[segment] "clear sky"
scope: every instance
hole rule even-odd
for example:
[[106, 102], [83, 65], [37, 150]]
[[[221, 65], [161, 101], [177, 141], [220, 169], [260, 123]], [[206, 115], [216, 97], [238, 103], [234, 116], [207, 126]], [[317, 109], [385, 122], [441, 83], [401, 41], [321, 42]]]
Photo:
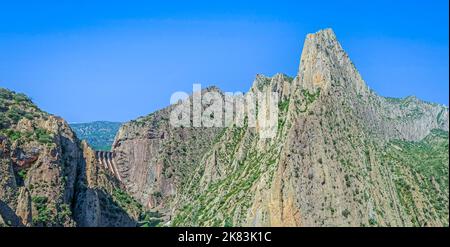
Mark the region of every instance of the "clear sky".
[[172, 93], [176, 91], [192, 92], [192, 84], [215, 85], [226, 91], [247, 91], [257, 73], [270, 76], [278, 72], [294, 76], [297, 69], [305, 35], [327, 27], [333, 28], [343, 46], [370, 87], [383, 96], [401, 97], [415, 95], [422, 99], [448, 105], [449, 99], [449, 0], [417, 1], [356, 1], [352, 0], [328, 1], [230, 1], [83, 1], [1, 1], [0, 3], [0, 86], [26, 93], [45, 111], [61, 116], [71, 122], [84, 122], [98, 120], [127, 121], [168, 105]]

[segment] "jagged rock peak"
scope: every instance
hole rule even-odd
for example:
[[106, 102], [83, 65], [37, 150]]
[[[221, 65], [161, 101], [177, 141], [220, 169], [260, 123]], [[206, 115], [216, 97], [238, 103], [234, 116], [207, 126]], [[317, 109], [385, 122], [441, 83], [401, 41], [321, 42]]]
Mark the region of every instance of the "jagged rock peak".
[[326, 28], [318, 31], [315, 33], [313, 33], [307, 34], [306, 39], [306, 41], [310, 41], [320, 43], [329, 43], [329, 44], [337, 47], [338, 48], [342, 50], [342, 48], [337, 40], [335, 32], [330, 28]]
[[300, 87], [310, 90], [316, 90], [320, 88], [323, 92], [332, 86], [344, 83], [352, 88], [352, 90], [365, 94], [368, 88], [355, 67], [337, 39], [335, 34], [332, 29], [324, 29], [312, 34], [308, 34], [305, 40], [300, 62], [298, 74], [297, 74]]
[[281, 99], [285, 99], [289, 97], [292, 93], [294, 89], [293, 78], [285, 74], [281, 73], [278, 73], [270, 77], [261, 74], [257, 74], [252, 86], [249, 91], [253, 93], [262, 92], [274, 92], [278, 93]]
[[251, 89], [258, 89], [260, 90], [265, 87], [268, 86], [286, 81], [291, 81], [294, 79], [283, 73], [277, 73], [271, 77], [261, 74], [257, 74], [253, 83]]

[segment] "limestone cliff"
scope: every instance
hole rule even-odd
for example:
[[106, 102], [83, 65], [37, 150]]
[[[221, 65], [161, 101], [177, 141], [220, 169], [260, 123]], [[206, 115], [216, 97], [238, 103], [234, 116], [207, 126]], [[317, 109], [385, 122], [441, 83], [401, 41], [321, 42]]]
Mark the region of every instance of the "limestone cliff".
[[[192, 168], [196, 165], [203, 154], [209, 149], [219, 133], [220, 128], [195, 128], [181, 127], [173, 128], [169, 123], [171, 111], [174, 109], [175, 105], [166, 108], [146, 116], [122, 125], [117, 135], [112, 149], [114, 153], [118, 171], [128, 192], [149, 209], [157, 210], [166, 213], [171, 210], [171, 201], [186, 180], [193, 172]], [[202, 92], [219, 91], [215, 88], [209, 88]]]
[[[214, 87], [196, 93], [186, 100], [122, 125], [115, 139], [111, 152], [95, 152], [84, 142], [80, 142], [64, 120], [41, 111], [27, 97], [0, 88], [0, 225], [15, 226], [135, 226], [144, 218], [144, 225], [203, 226], [448, 226], [449, 206], [448, 172], [449, 164], [448, 150], [449, 112], [448, 107], [422, 101], [413, 96], [400, 99], [379, 96], [368, 87], [331, 30], [325, 29], [306, 37], [297, 75], [294, 79], [280, 73], [272, 77], [258, 75], [246, 96], [256, 93], [267, 97], [274, 92], [278, 97], [275, 135], [270, 138], [261, 137], [262, 125], [251, 126], [251, 114], [245, 113], [243, 124], [220, 127], [175, 127], [170, 124], [171, 112], [186, 101], [192, 110], [194, 95], [215, 92], [225, 95]], [[195, 121], [193, 114], [189, 113], [188, 124]], [[260, 105], [258, 101], [255, 111], [261, 117]], [[239, 111], [238, 105], [233, 105], [233, 115]], [[215, 119], [215, 113], [209, 117]]]
[[122, 190], [122, 186], [111, 172], [99, 165], [92, 150], [85, 143], [81, 144], [68, 125], [63, 119], [44, 112], [37, 108], [28, 97], [22, 94], [17, 94], [5, 89], [0, 89], [0, 204], [1, 224], [11, 226], [135, 226], [140, 213], [139, 204], [133, 200]]
[[[280, 95], [278, 129], [276, 137], [271, 139], [261, 139], [256, 129], [248, 126], [227, 128], [200, 159], [192, 174], [178, 191], [173, 207], [174, 217], [170, 223], [175, 225], [222, 226], [226, 225], [253, 226], [425, 226], [448, 225], [448, 107], [424, 102], [414, 97], [399, 99], [381, 97], [367, 87], [353, 64], [338, 42], [333, 32], [329, 29], [307, 36], [297, 77], [292, 79], [280, 74], [270, 78], [262, 76], [257, 77], [250, 91], [276, 92]], [[425, 151], [412, 152], [410, 146], [433, 150], [438, 154], [431, 162]], [[430, 167], [422, 165], [430, 163]]]

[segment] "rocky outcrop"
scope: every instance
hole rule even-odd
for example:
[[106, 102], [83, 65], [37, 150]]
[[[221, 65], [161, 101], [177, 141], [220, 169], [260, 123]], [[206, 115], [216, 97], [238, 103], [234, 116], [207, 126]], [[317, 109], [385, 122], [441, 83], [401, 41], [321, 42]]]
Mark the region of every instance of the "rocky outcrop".
[[125, 193], [122, 185], [115, 175], [112, 163], [106, 169], [101, 160], [97, 159], [95, 153], [85, 142], [81, 143], [64, 120], [60, 118], [41, 111], [24, 95], [15, 93], [4, 89], [0, 89], [0, 99], [2, 107], [0, 114], [0, 213], [3, 224], [10, 226], [135, 226], [141, 210], [140, 205]]
[[2, 104], [6, 106], [1, 115], [3, 126], [1, 130], [2, 146], [2, 170], [1, 174], [2, 188], [0, 194], [3, 210], [8, 211], [1, 214], [13, 225], [54, 226], [72, 226], [76, 224], [70, 216], [70, 206], [74, 197], [76, 186], [78, 164], [81, 162], [81, 153], [76, 138], [64, 120], [60, 118], [44, 113], [34, 106], [30, 100], [24, 96], [2, 89], [1, 96]]
[[[105, 160], [105, 155], [98, 156], [98, 151], [92, 150], [84, 140], [82, 143], [83, 157], [85, 161], [84, 168], [80, 174], [80, 187], [77, 191], [77, 199], [74, 206], [75, 218], [79, 226], [89, 227], [98, 226], [114, 226], [129, 227], [136, 226], [141, 212], [141, 206], [123, 191], [124, 187], [116, 176], [115, 172], [111, 167], [111, 163]], [[105, 162], [108, 162], [108, 166]]]
[[[279, 113], [276, 137], [267, 139], [260, 136], [260, 126], [249, 126], [248, 118], [243, 126], [233, 126], [222, 129], [204, 128], [174, 128], [168, 125], [168, 120], [172, 106], [122, 126], [113, 147], [117, 169], [128, 191], [149, 208], [162, 210], [169, 215], [171, 225], [217, 226], [225, 225], [256, 226], [359, 226], [444, 225], [448, 224], [448, 197], [427, 197], [430, 185], [422, 182], [430, 178], [410, 163], [393, 167], [388, 165], [393, 157], [387, 158], [384, 154], [392, 150], [392, 142], [419, 143], [438, 129], [448, 133], [448, 107], [424, 102], [414, 97], [399, 99], [381, 97], [369, 89], [331, 30], [327, 29], [307, 36], [301, 58], [298, 75], [293, 79], [279, 73], [273, 77], [257, 76], [249, 93], [265, 95], [276, 92], [279, 97], [278, 107]], [[444, 171], [436, 183], [440, 185], [448, 173], [448, 157], [441, 156], [436, 165]], [[413, 200], [405, 200], [403, 183], [422, 192], [415, 194]], [[399, 180], [405, 173], [419, 177], [419, 182], [413, 179]], [[448, 192], [448, 186], [441, 186], [436, 195]], [[434, 203], [440, 200], [446, 201], [446, 207]], [[407, 151], [401, 151], [400, 157], [409, 157]]]
[[[112, 150], [118, 173], [130, 194], [146, 207], [164, 212], [170, 211], [173, 198], [178, 192], [178, 188], [193, 171], [192, 167], [196, 165], [204, 152], [209, 149], [219, 132], [221, 128], [195, 128], [179, 127], [175, 128], [170, 125], [170, 114], [176, 105], [173, 105], [146, 116], [122, 125], [115, 139]], [[219, 91], [215, 88], [210, 88], [202, 92]]]
[[[262, 101], [256, 103], [257, 107], [243, 115], [243, 124], [234, 124], [223, 127], [175, 127], [169, 123], [174, 108], [187, 102], [190, 110], [196, 107], [192, 104], [195, 95], [221, 91], [213, 87], [196, 93], [188, 99], [136, 120], [123, 124], [116, 137], [111, 151], [94, 151], [84, 142], [80, 142], [64, 120], [40, 111], [27, 97], [0, 88], [0, 225], [17, 226], [136, 226], [138, 220], [146, 219], [145, 225], [206, 226], [449, 226], [448, 147], [449, 113], [448, 107], [422, 101], [414, 97], [396, 99], [379, 96], [367, 86], [331, 30], [327, 29], [306, 36], [298, 73], [294, 79], [280, 73], [270, 78], [258, 74], [247, 95], [258, 94], [268, 99], [273, 92], [278, 96], [278, 117], [274, 135], [269, 138], [260, 135], [265, 128], [262, 124], [251, 125], [252, 111], [263, 117], [261, 107], [270, 103]], [[188, 124], [196, 121], [194, 114], [189, 113]], [[202, 110], [215, 103], [210, 101], [202, 105]], [[233, 105], [233, 115], [241, 110], [237, 105]], [[208, 117], [215, 120], [216, 111]]]
[[429, 134], [432, 129], [441, 129], [448, 130], [448, 107], [424, 102], [413, 96], [402, 99], [380, 97], [374, 91], [370, 90], [353, 64], [337, 40], [334, 33], [330, 28], [314, 34], [309, 34], [306, 39], [302, 53], [299, 71], [296, 80], [298, 89], [313, 92], [318, 90], [327, 95], [326, 100], [341, 103], [341, 108], [348, 106], [352, 112], [347, 112], [359, 116], [363, 126], [367, 126], [368, 130], [373, 132], [383, 140], [396, 139], [420, 140]]
[[[392, 149], [392, 141], [423, 147], [422, 140], [437, 129], [445, 132], [442, 145], [431, 148], [440, 150], [440, 158], [433, 163], [441, 173], [438, 184], [444, 184], [448, 175], [448, 120], [448, 107], [427, 103], [412, 97], [401, 99], [384, 98], [369, 89], [330, 29], [307, 35], [297, 77], [291, 80], [278, 75], [272, 78], [258, 76], [251, 91], [276, 92], [280, 95], [278, 132], [276, 138], [262, 139], [254, 128], [228, 128], [218, 141], [201, 159], [194, 175], [180, 191], [177, 197], [175, 216], [171, 222], [175, 225], [221, 226], [225, 225], [256, 226], [405, 226], [448, 225], [448, 186], [442, 186], [430, 195], [431, 185], [427, 181], [433, 178], [412, 161], [394, 164], [395, 157], [383, 155]], [[409, 157], [410, 153], [402, 149], [396, 156]], [[414, 188], [414, 195], [408, 194], [404, 188]], [[426, 155], [416, 158], [421, 163], [427, 160]], [[436, 201], [445, 201], [443, 205]]]

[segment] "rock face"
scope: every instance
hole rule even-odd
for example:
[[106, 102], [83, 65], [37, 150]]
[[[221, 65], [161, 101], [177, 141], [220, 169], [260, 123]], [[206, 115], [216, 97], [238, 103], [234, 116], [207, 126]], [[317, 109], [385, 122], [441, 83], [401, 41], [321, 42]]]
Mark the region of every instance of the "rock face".
[[75, 195], [78, 165], [81, 159], [81, 153], [76, 138], [63, 119], [45, 113], [36, 108], [26, 96], [1, 89], [2, 112], [1, 147], [2, 158], [1, 163], [1, 182], [0, 197], [3, 219], [14, 226], [72, 226], [76, 224], [70, 216], [70, 206]]
[[[120, 129], [116, 137], [112, 150], [115, 156], [118, 172], [129, 193], [132, 195], [146, 207], [164, 212], [169, 211], [172, 199], [177, 193], [182, 184], [192, 171], [192, 167], [196, 165], [203, 154], [209, 149], [219, 133], [220, 128], [173, 128], [170, 124], [170, 114], [174, 107], [174, 105], [149, 115], [125, 124]], [[210, 88], [203, 92], [219, 91], [215, 88]]]
[[81, 143], [64, 120], [41, 111], [24, 94], [17, 94], [5, 89], [0, 89], [0, 128], [0, 206], [1, 224], [11, 226], [135, 226], [140, 213], [139, 204], [130, 198], [126, 198], [126, 194], [121, 190], [122, 186], [109, 170], [103, 168], [96, 159], [95, 154], [86, 143]]
[[[211, 127], [175, 127], [169, 123], [173, 112], [179, 106], [187, 102], [190, 109], [195, 108], [193, 100], [197, 94], [204, 95], [211, 92], [223, 94], [215, 87], [196, 93], [188, 99], [146, 116], [122, 125], [114, 141], [111, 151], [93, 151], [86, 142], [80, 142], [64, 120], [41, 111], [24, 95], [0, 88], [0, 226], [134, 226], [143, 219], [148, 227], [160, 224], [179, 226], [449, 226], [449, 163], [448, 150], [449, 111], [447, 107], [422, 101], [414, 97], [399, 99], [382, 97], [370, 90], [337, 40], [332, 30], [328, 29], [306, 36], [298, 73], [294, 79], [280, 73], [270, 78], [258, 74], [247, 95], [258, 94], [268, 98], [273, 92], [278, 96], [275, 134], [269, 138], [262, 137], [263, 124], [251, 125], [252, 114], [243, 115], [243, 124]], [[267, 102], [258, 102], [255, 110], [259, 117], [265, 112], [260, 110]], [[199, 109], [203, 110], [216, 103], [209, 101]], [[189, 113], [188, 123], [195, 122], [194, 113]], [[239, 112], [239, 105], [233, 105], [233, 116]], [[224, 111], [208, 115], [213, 119]]]
[[[381, 97], [369, 89], [331, 30], [327, 29], [307, 36], [297, 76], [293, 79], [279, 73], [271, 78], [259, 74], [249, 92], [275, 93], [279, 95], [279, 117], [276, 137], [269, 139], [260, 137], [257, 128], [248, 126], [248, 121], [241, 127], [234, 126], [221, 129], [173, 128], [167, 122], [171, 107], [124, 125], [117, 136], [113, 149], [117, 156], [118, 169], [132, 195], [148, 207], [164, 211], [170, 215], [170, 225], [217, 226], [231, 225], [244, 226], [423, 226], [448, 225], [448, 107], [424, 102], [414, 97], [399, 99]], [[431, 161], [425, 150], [434, 150], [436, 158]]]
[[128, 195], [124, 192], [124, 188], [112, 169], [101, 163], [96, 152], [91, 149], [87, 143], [83, 140], [82, 145], [84, 164], [85, 166], [80, 177], [84, 179], [78, 182], [84, 185], [78, 190], [77, 199], [74, 208], [75, 218], [79, 226], [114, 226], [127, 227], [136, 226], [141, 212], [141, 205], [135, 201]]

